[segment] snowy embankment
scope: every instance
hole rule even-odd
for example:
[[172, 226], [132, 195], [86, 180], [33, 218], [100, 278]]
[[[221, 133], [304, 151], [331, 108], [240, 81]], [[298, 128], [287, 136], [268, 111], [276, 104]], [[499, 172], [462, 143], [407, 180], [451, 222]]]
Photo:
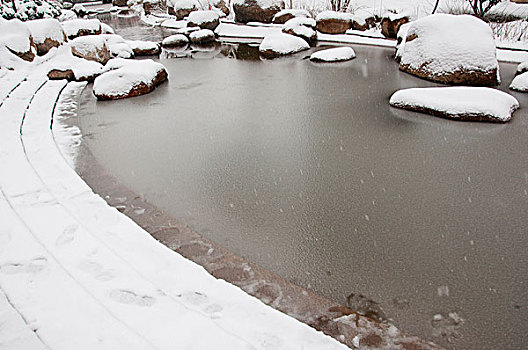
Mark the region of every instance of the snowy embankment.
[[4, 166], [0, 176], [0, 295], [2, 332], [13, 330], [7, 337], [0, 337], [0, 346], [12, 349], [111, 349], [248, 349], [281, 349], [347, 349], [344, 345], [269, 307], [230, 284], [214, 278], [199, 266], [185, 259], [159, 243], [127, 217], [110, 207], [83, 182], [65, 160], [50, 129], [55, 103], [62, 104], [61, 92], [67, 96], [81, 88], [83, 83], [69, 83], [64, 80], [48, 81], [43, 70], [35, 69], [29, 74], [19, 71], [6, 73], [0, 88], [0, 160]]
[[513, 112], [519, 108], [519, 102], [512, 96], [501, 91], [495, 89], [479, 87], [434, 87], [432, 88], [414, 88], [397, 91], [390, 99], [390, 105], [395, 107], [422, 112], [450, 119], [460, 120], [477, 121], [506, 122], [510, 120]]

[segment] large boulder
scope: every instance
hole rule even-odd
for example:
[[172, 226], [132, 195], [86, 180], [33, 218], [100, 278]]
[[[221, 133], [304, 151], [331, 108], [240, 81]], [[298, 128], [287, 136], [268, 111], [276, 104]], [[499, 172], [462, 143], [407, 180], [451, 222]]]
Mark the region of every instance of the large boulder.
[[344, 13], [332, 11], [324, 11], [317, 15], [316, 20], [316, 27], [319, 32], [329, 34], [344, 34], [347, 30], [352, 28], [353, 15], [349, 13]]
[[110, 59], [110, 52], [106, 44], [106, 41], [104, 37], [99, 35], [92, 35], [88, 36], [82, 36], [75, 39], [71, 40], [70, 45], [72, 54], [78, 57], [104, 64]]
[[411, 23], [408, 28], [406, 38], [400, 45], [399, 51], [400, 61], [400, 70], [404, 71], [425, 79], [446, 84], [484, 86], [495, 86], [500, 82], [499, 67], [496, 56], [496, 48], [493, 33], [489, 26], [481, 20], [473, 16], [461, 15], [435, 14], [420, 19]]
[[276, 33], [265, 36], [259, 47], [259, 51], [261, 56], [265, 58], [276, 58], [281, 56], [293, 54], [301, 51], [309, 49], [309, 45], [304, 39], [288, 34], [282, 33]]
[[44, 55], [49, 52], [50, 49], [54, 47], [58, 47], [64, 43], [67, 39], [65, 34], [59, 21], [55, 19], [48, 18], [46, 19], [42, 19], [27, 21], [26, 24], [30, 30], [33, 40], [36, 46], [38, 55]]
[[179, 21], [186, 17], [192, 12], [197, 11], [200, 6], [196, 0], [168, 0], [167, 2], [168, 14], [175, 16]]
[[510, 86], [510, 89], [515, 90], [521, 92], [528, 92], [528, 71], [516, 76], [513, 80]]
[[310, 13], [306, 10], [302, 9], [285, 9], [275, 14], [272, 21], [276, 24], [284, 24], [291, 19], [300, 17], [305, 18], [311, 18], [311, 17]]
[[97, 19], [75, 19], [71, 20], [65, 21], [61, 23], [63, 29], [68, 39], [72, 39], [76, 38], [80, 36], [92, 35], [96, 35], [101, 34], [101, 22]]
[[512, 96], [504, 92], [495, 89], [484, 87], [467, 87], [447, 87], [415, 88], [400, 90], [393, 94], [390, 99], [390, 105], [396, 107], [429, 114], [440, 117], [457, 120], [468, 121], [505, 122], [510, 120], [514, 111], [519, 108], [519, 102]]
[[[153, 91], [155, 87], [167, 80], [168, 75], [165, 67], [161, 64], [148, 59], [139, 61], [131, 60], [120, 60], [118, 65], [114, 69], [104, 73], [95, 79], [93, 87], [93, 92], [98, 100], [113, 100], [142, 95]], [[129, 61], [125, 63], [120, 63], [123, 61]]]
[[282, 10], [284, 6], [284, 2], [280, 0], [233, 0], [233, 8], [235, 15], [235, 21], [242, 23], [254, 22], [271, 23], [273, 18], [278, 12]]
[[32, 62], [35, 57], [37, 50], [32, 38], [31, 32], [27, 25], [18, 19], [14, 19], [8, 20], [0, 19], [0, 46], [4, 46], [12, 53], [26, 61]]
[[399, 30], [402, 25], [409, 22], [409, 16], [404, 13], [397, 14], [393, 13], [388, 13], [382, 17], [381, 24], [381, 31], [384, 36], [388, 38], [396, 39]]
[[188, 19], [188, 27], [199, 27], [202, 29], [208, 29], [214, 31], [220, 22], [220, 17], [218, 13], [214, 11], [194, 11], [189, 14]]
[[361, 9], [354, 12], [352, 23], [352, 29], [356, 30], [365, 31], [376, 26], [377, 19], [375, 15], [370, 11]]
[[311, 18], [301, 17], [291, 19], [284, 24], [282, 30], [284, 33], [297, 36], [305, 40], [310, 44], [313, 44], [317, 39], [317, 33], [315, 29], [316, 24], [315, 20]]

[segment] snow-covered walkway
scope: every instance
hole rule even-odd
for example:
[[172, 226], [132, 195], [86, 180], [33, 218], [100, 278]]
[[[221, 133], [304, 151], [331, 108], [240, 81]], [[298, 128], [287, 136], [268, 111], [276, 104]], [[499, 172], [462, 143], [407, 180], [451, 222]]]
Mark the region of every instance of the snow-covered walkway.
[[343, 344], [269, 307], [232, 285], [211, 276], [201, 267], [185, 259], [159, 243], [130, 219], [109, 206], [86, 185], [68, 164], [56, 142], [50, 127], [55, 107], [64, 103], [83, 89], [83, 84], [49, 80], [36, 70], [30, 74], [14, 71], [3, 76], [0, 90], [0, 348], [19, 349], [295, 349], [346, 349]]

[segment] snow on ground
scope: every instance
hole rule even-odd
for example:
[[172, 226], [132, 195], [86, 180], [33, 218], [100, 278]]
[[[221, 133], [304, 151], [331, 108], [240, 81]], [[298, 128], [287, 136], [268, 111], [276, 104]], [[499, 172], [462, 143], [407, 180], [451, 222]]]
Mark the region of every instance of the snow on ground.
[[259, 47], [260, 54], [264, 54], [269, 51], [271, 55], [286, 55], [296, 53], [305, 50], [309, 49], [310, 46], [308, 44], [305, 40], [295, 36], [289, 34], [281, 33], [275, 33], [266, 36], [261, 43]]
[[522, 92], [528, 92], [528, 72], [526, 72], [516, 76], [513, 80], [510, 86], [510, 89]]
[[351, 60], [355, 57], [355, 51], [350, 47], [340, 47], [338, 48], [334, 48], [317, 51], [310, 56], [310, 61], [329, 62], [335, 62]]
[[390, 105], [396, 107], [420, 111], [453, 119], [466, 120], [485, 120], [503, 122], [509, 121], [513, 112], [519, 107], [519, 102], [512, 96], [496, 89], [480, 87], [432, 87], [430, 88], [415, 88], [400, 90], [393, 94], [390, 99]]
[[[48, 81], [37, 66], [30, 71], [24, 70], [9, 72], [3, 77], [0, 89], [0, 161], [4, 169], [0, 173], [0, 317], [0, 335], [9, 330], [9, 337], [0, 336], [0, 347], [12, 349], [14, 345], [34, 349], [250, 349], [347, 349], [344, 345], [275, 310], [224, 281], [215, 279], [202, 268], [157, 242], [146, 232], [91, 191], [65, 160], [64, 154], [57, 147], [65, 133], [51, 134], [50, 125], [55, 103], [71, 103], [72, 90], [79, 90], [78, 83], [69, 84], [65, 81]], [[70, 102], [57, 97], [64, 91]]]

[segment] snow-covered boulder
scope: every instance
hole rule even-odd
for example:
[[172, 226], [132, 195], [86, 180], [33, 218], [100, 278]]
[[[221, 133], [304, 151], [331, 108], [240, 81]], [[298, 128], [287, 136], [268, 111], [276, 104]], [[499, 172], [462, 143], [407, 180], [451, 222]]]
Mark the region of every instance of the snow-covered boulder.
[[127, 40], [126, 43], [131, 47], [133, 51], [135, 56], [141, 56], [158, 55], [161, 51], [160, 45], [156, 42], [151, 41], [131, 40]]
[[199, 27], [202, 29], [208, 29], [214, 31], [220, 22], [220, 17], [218, 13], [214, 11], [192, 11], [187, 18], [189, 27]]
[[166, 19], [168, 20], [164, 20], [160, 25], [161, 27], [173, 29], [179, 29], [187, 27], [188, 23], [186, 20]]
[[259, 47], [259, 51], [262, 56], [266, 58], [274, 58], [299, 52], [305, 50], [309, 49], [309, 44], [305, 40], [295, 36], [289, 34], [281, 33], [268, 34], [270, 35], [265, 36]]
[[282, 10], [284, 6], [284, 2], [280, 0], [234, 0], [232, 3], [236, 22], [245, 23], [252, 22], [271, 23], [273, 18], [278, 12]]
[[208, 29], [202, 29], [200, 30], [191, 32], [189, 36], [190, 42], [194, 44], [206, 44], [211, 43], [215, 41], [215, 36], [214, 32]]
[[169, 36], [162, 41], [162, 47], [165, 48], [180, 47], [188, 44], [189, 40], [185, 35], [181, 34], [177, 34]]
[[108, 48], [112, 57], [131, 58], [135, 55], [131, 47], [127, 42], [127, 41], [120, 36], [115, 34], [101, 34], [100, 36], [105, 39], [107, 48]]
[[115, 34], [115, 32], [113, 28], [107, 24], [103, 23], [101, 23], [101, 34]]
[[93, 92], [98, 100], [120, 99], [130, 97], [142, 95], [153, 91], [155, 87], [167, 80], [168, 75], [166, 69], [162, 64], [149, 60], [145, 60], [137, 61], [132, 60], [118, 68], [104, 73], [95, 79], [93, 87]]
[[103, 67], [100, 63], [83, 59], [71, 55], [67, 56], [61, 57], [51, 63], [47, 74], [49, 79], [54, 80], [58, 80], [65, 79], [71, 81], [84, 81], [93, 82], [95, 78], [103, 72]]
[[373, 11], [369, 11], [362, 9], [358, 9], [360, 10], [355, 11], [353, 16], [352, 25], [352, 29], [357, 30], [364, 31], [369, 29], [375, 27], [376, 23], [376, 16], [371, 12]]
[[77, 15], [72, 10], [66, 9], [62, 9], [61, 12], [60, 16], [58, 18], [59, 21], [62, 22], [77, 19]]
[[317, 39], [317, 34], [315, 29], [316, 25], [316, 21], [312, 18], [300, 17], [290, 19], [284, 24], [282, 31], [288, 34], [297, 36], [305, 40], [309, 43], [314, 43]]
[[321, 33], [334, 34], [343, 34], [352, 27], [353, 15], [349, 13], [345, 13], [333, 11], [323, 11], [316, 16], [317, 28]]
[[276, 24], [284, 24], [291, 19], [300, 17], [303, 18], [311, 18], [311, 17], [310, 13], [306, 10], [302, 9], [284, 9], [275, 14], [273, 18], [272, 22]]
[[34, 42], [36, 46], [38, 55], [45, 55], [52, 47], [58, 47], [64, 43], [67, 39], [65, 34], [59, 21], [51, 18], [45, 18], [47, 19], [42, 19], [27, 21], [26, 24], [30, 30]]
[[83, 17], [87, 15], [88, 13], [88, 11], [82, 4], [78, 3], [72, 7], [72, 11], [79, 17]]
[[197, 0], [168, 0], [167, 3], [168, 13], [171, 15], [176, 16], [179, 21], [186, 17], [192, 12], [198, 10], [200, 6]]
[[224, 15], [220, 14], [221, 18], [222, 17], [228, 16], [230, 14], [230, 10], [225, 1], [226, 0], [213, 0], [213, 4], [215, 8], [219, 10]]
[[432, 87], [430, 88], [413, 88], [398, 91], [391, 96], [390, 101], [390, 105], [396, 107], [430, 114], [436, 116], [450, 119], [470, 121], [506, 122], [510, 120], [514, 111], [519, 108], [519, 102], [511, 95], [495, 89], [483, 87]]
[[61, 23], [63, 29], [69, 39], [73, 39], [81, 36], [101, 34], [101, 22], [97, 19], [76, 19], [72, 20], [65, 21]]
[[448, 84], [484, 86], [493, 86], [498, 84], [500, 79], [498, 74], [499, 68], [496, 56], [496, 48], [493, 33], [487, 24], [474, 16], [462, 15], [435, 14], [416, 20], [409, 26], [405, 42], [400, 51], [400, 69], [425, 79]]
[[390, 38], [396, 39], [399, 30], [402, 25], [409, 22], [410, 18], [408, 14], [404, 13], [394, 14], [396, 13], [387, 13], [382, 17], [381, 22], [381, 32], [385, 37]]
[[352, 59], [356, 57], [354, 50], [350, 47], [337, 47], [339, 48], [334, 48], [317, 51], [310, 56], [310, 60], [316, 62], [338, 62], [347, 61]]
[[112, 5], [118, 7], [126, 7], [128, 4], [128, 0], [112, 0]]
[[402, 56], [409, 27], [410, 27], [411, 23], [406, 23], [402, 25], [401, 25], [398, 32], [397, 37], [396, 53], [395, 58], [397, 62], [401, 62], [401, 56]]
[[0, 17], [0, 45], [8, 49], [12, 53], [24, 60], [32, 62], [37, 51], [31, 35], [31, 32], [27, 25], [18, 19], [5, 20]]
[[524, 72], [528, 72], [528, 61], [521, 63], [517, 66], [516, 75], [526, 73]]
[[513, 80], [510, 86], [510, 89], [515, 90], [521, 92], [528, 92], [528, 71], [516, 76]]
[[82, 36], [74, 39], [70, 41], [71, 51], [73, 55], [78, 57], [97, 62], [104, 64], [110, 59], [110, 52], [108, 49], [104, 36], [96, 35], [91, 35], [87, 36]]
[[[43, 18], [54, 18], [59, 17], [61, 5], [57, 2], [52, 0], [51, 1], [45, 0], [9, 0], [9, 1], [0, 1], [0, 17], [8, 20], [15, 18], [25, 21]], [[16, 9], [16, 13], [13, 9], [13, 2]]]

